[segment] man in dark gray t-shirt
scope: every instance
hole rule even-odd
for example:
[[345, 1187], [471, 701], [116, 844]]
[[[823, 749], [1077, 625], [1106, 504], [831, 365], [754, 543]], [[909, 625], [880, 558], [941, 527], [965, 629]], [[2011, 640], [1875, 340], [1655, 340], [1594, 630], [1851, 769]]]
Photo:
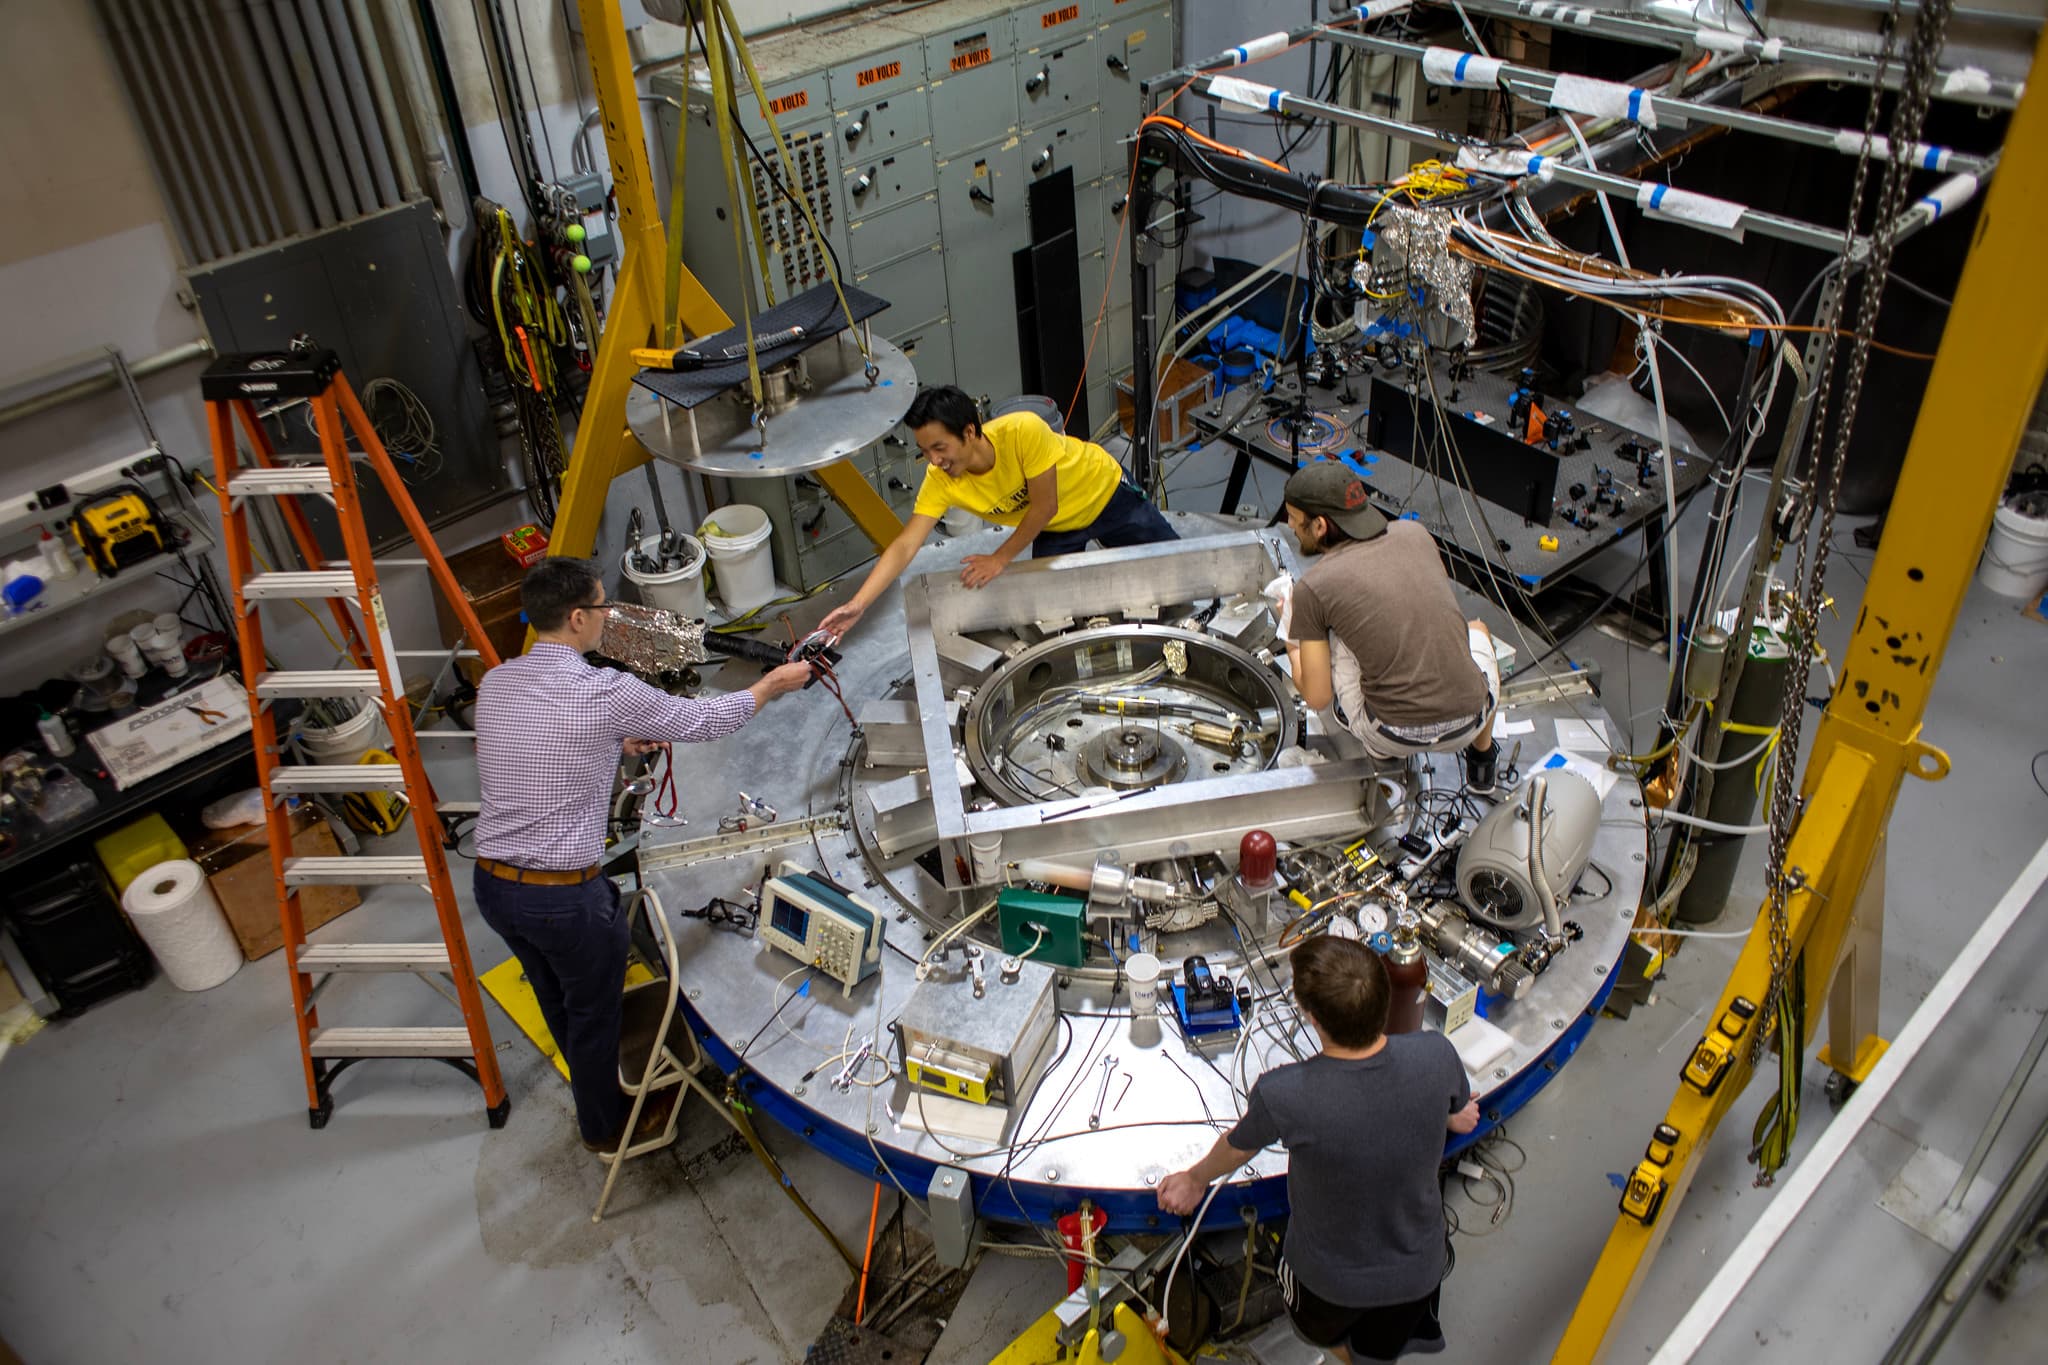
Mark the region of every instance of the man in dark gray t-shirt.
[[1379, 955], [1354, 940], [1320, 936], [1300, 944], [1290, 956], [1295, 996], [1321, 1039], [1321, 1055], [1267, 1072], [1256, 1082], [1241, 1121], [1196, 1165], [1163, 1179], [1157, 1201], [1169, 1214], [1193, 1213], [1210, 1182], [1235, 1170], [1267, 1146], [1286, 1146], [1291, 1214], [1281, 1265], [1282, 1288], [1294, 1325], [1305, 1338], [1347, 1360], [1393, 1360], [1405, 1352], [1443, 1349], [1435, 1308], [1445, 1260], [1445, 1225], [1438, 1176], [1446, 1130], [1463, 1134], [1476, 1128], [1479, 1113], [1455, 1047], [1439, 1033], [1421, 1032], [1388, 1037], [1384, 1031], [1390, 989]]

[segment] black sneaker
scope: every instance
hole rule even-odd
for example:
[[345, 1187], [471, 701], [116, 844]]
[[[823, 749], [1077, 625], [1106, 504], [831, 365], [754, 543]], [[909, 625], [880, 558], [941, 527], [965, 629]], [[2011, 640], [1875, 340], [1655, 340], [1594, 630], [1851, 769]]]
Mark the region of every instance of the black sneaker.
[[1481, 751], [1469, 746], [1462, 751], [1467, 791], [1478, 795], [1489, 795], [1495, 790], [1498, 749], [1497, 744]]

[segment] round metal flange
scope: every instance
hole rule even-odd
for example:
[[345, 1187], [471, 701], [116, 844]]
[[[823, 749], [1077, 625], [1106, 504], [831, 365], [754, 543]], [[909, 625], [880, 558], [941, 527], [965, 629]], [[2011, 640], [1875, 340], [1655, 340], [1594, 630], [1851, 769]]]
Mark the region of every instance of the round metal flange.
[[653, 454], [699, 473], [726, 478], [786, 477], [832, 465], [881, 439], [900, 421], [919, 389], [914, 367], [900, 349], [878, 336], [870, 340], [874, 380], [851, 331], [846, 330], [801, 354], [802, 376], [778, 375], [766, 392], [771, 414], [759, 422], [744, 385], [689, 410], [676, 406], [635, 385], [628, 394], [627, 422], [636, 438]]
[[1179, 780], [1187, 767], [1187, 752], [1173, 739], [1148, 728], [1129, 726], [1102, 734], [1082, 745], [1079, 764], [1093, 783], [1119, 790], [1140, 790]]

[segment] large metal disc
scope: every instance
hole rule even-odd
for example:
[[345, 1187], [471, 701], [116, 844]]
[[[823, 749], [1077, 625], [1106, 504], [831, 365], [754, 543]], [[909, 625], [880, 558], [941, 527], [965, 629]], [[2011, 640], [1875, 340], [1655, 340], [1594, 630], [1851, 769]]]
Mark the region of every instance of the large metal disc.
[[900, 349], [877, 336], [869, 343], [879, 378], [871, 386], [865, 374], [866, 363], [850, 330], [803, 353], [810, 385], [786, 408], [756, 425], [751, 407], [740, 398], [746, 386], [689, 410], [668, 404], [637, 386], [628, 394], [627, 421], [634, 434], [652, 453], [696, 472], [727, 478], [784, 477], [832, 465], [882, 438], [900, 421], [919, 389], [914, 367]]

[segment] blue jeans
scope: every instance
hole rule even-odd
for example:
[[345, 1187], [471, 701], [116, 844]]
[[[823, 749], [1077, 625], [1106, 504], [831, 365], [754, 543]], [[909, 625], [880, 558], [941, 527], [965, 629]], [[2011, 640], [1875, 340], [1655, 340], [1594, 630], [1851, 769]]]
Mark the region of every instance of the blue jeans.
[[601, 875], [575, 885], [543, 885], [506, 881], [478, 867], [474, 873], [474, 894], [483, 920], [500, 935], [519, 961], [558, 1049], [567, 1062], [579, 1126], [586, 1143], [607, 1144], [620, 1135], [631, 1103], [618, 1084], [618, 1059], [623, 991], [629, 944], [629, 925], [615, 883]]
[[1083, 550], [1092, 539], [1107, 548], [1117, 548], [1179, 539], [1177, 534], [1159, 511], [1128, 483], [1120, 482], [1108, 503], [1089, 526], [1067, 531], [1045, 531], [1035, 538], [1030, 548], [1032, 557], [1045, 557]]

